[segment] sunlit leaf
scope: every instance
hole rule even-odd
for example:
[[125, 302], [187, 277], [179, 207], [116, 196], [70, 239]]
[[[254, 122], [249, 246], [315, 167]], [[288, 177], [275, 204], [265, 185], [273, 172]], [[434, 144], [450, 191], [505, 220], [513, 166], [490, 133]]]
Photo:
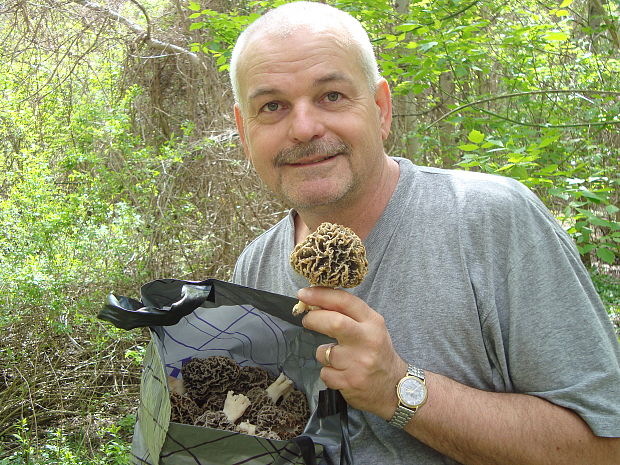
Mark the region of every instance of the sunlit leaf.
[[551, 32], [547, 34], [543, 37], [548, 41], [555, 42], [559, 42], [566, 41], [569, 37], [569, 35], [563, 32]]
[[468, 135], [468, 139], [472, 142], [476, 144], [479, 144], [484, 140], [485, 136], [483, 133], [476, 130], [472, 130]]

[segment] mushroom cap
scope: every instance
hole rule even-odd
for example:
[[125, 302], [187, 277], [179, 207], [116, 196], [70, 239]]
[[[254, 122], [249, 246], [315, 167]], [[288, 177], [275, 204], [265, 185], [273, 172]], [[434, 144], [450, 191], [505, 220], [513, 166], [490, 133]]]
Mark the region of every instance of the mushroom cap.
[[318, 286], [351, 288], [360, 284], [368, 271], [368, 264], [365, 248], [360, 238], [349, 228], [341, 225], [324, 222], [314, 232], [296, 246], [290, 256], [290, 261], [295, 271], [305, 277], [311, 285]]
[[214, 356], [206, 358], [194, 358], [182, 367], [181, 371], [185, 387], [187, 392], [197, 403], [202, 404], [215, 393], [220, 393], [225, 395], [228, 390], [234, 388], [241, 369], [235, 361], [225, 356]]
[[173, 392], [170, 394], [171, 408], [171, 416], [170, 420], [174, 422], [189, 424], [193, 424], [196, 418], [202, 413], [202, 409], [187, 395], [183, 395]]

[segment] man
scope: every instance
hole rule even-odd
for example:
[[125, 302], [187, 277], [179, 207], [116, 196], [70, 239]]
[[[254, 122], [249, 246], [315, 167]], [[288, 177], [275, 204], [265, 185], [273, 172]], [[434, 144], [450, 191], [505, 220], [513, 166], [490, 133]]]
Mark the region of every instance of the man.
[[[292, 207], [291, 214], [248, 246], [239, 259], [233, 276], [236, 283], [283, 294], [296, 294], [306, 303], [326, 310], [311, 310], [303, 319], [304, 326], [335, 338], [338, 345], [318, 347], [316, 357], [324, 366], [320, 376], [328, 387], [339, 389], [352, 408], [352, 455], [358, 464], [620, 464], [620, 383], [619, 350], [610, 322], [571, 241], [538, 199], [519, 183], [508, 178], [419, 167], [406, 160], [387, 157], [382, 146], [392, 123], [389, 85], [379, 76], [370, 43], [360, 24], [345, 13], [322, 4], [299, 2], [278, 7], [254, 23], [238, 39], [231, 63], [231, 79], [236, 97], [235, 116], [244, 151], [267, 186]], [[368, 252], [369, 272], [362, 285], [350, 291], [310, 287], [291, 269], [287, 259], [293, 247], [324, 221], [348, 225], [363, 239]]]

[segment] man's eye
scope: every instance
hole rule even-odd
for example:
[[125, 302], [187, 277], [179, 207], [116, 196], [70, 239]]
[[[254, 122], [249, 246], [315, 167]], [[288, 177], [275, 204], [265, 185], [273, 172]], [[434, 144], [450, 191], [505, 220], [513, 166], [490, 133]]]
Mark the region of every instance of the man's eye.
[[339, 100], [341, 98], [341, 94], [338, 92], [337, 92], [333, 91], [335, 92], [330, 92], [326, 94], [326, 96], [327, 100], [331, 102], [335, 102]]
[[278, 110], [279, 108], [279, 104], [276, 102], [269, 102], [263, 106], [263, 110], [269, 112], [274, 112]]

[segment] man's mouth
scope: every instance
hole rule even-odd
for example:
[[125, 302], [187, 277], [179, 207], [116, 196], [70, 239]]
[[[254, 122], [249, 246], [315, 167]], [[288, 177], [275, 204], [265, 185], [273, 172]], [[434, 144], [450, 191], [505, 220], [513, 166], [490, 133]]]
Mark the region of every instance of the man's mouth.
[[274, 166], [298, 166], [313, 165], [325, 162], [340, 155], [345, 155], [351, 152], [351, 147], [340, 140], [336, 140], [314, 141], [310, 143], [297, 145], [280, 150], [274, 160]]
[[306, 158], [301, 159], [294, 162], [290, 163], [291, 165], [300, 166], [316, 164], [333, 158], [339, 155], [341, 153], [336, 153], [336, 154]]

